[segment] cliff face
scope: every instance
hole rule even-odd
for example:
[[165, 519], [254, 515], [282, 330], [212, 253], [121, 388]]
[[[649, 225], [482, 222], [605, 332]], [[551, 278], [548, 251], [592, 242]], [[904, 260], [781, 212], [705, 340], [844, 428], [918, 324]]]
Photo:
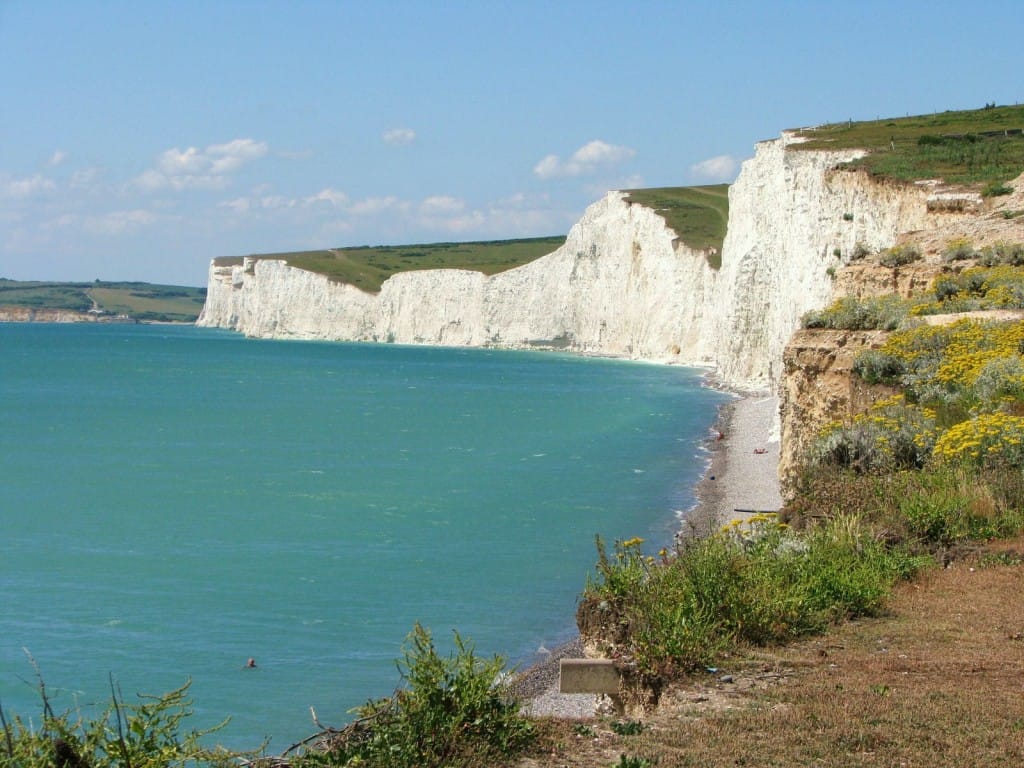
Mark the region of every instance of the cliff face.
[[844, 331], [815, 329], [797, 331], [786, 346], [783, 358], [784, 378], [780, 393], [781, 445], [778, 472], [784, 486], [788, 485], [800, 456], [811, 443], [822, 427], [832, 420], [844, 420], [864, 411], [878, 399], [891, 395], [895, 391], [882, 385], [867, 385], [852, 373], [854, 360], [863, 350], [879, 348], [889, 335], [887, 331]]
[[747, 388], [777, 388], [782, 378], [782, 349], [805, 311], [825, 305], [832, 295], [833, 283], [828, 274], [859, 242], [877, 250], [895, 244], [900, 233], [928, 226], [927, 189], [876, 184], [860, 173], [831, 170], [857, 152], [798, 151], [788, 134], [780, 139], [759, 144], [730, 191], [730, 214], [720, 270], [710, 269], [704, 254], [684, 246], [685, 234], [673, 232], [659, 215], [613, 191], [589, 208], [557, 251], [520, 268], [491, 276], [456, 270], [405, 272], [389, 278], [376, 296], [288, 266], [281, 261], [247, 259], [242, 266], [211, 266], [207, 301], [198, 325], [231, 328], [258, 337], [352, 340], [422, 344], [559, 348], [576, 352], [714, 366], [724, 383]]
[[519, 268], [490, 276], [459, 270], [429, 270], [399, 273], [386, 281], [376, 296], [291, 267], [280, 261], [246, 259], [242, 266], [211, 267], [207, 301], [197, 324], [233, 328], [250, 336], [370, 341], [421, 344], [557, 348], [586, 353], [696, 364], [710, 362], [708, 348], [701, 336], [702, 314], [709, 304], [716, 276], [703, 254], [679, 244], [660, 216], [645, 207], [628, 203], [622, 193], [611, 193], [588, 209], [559, 250]]

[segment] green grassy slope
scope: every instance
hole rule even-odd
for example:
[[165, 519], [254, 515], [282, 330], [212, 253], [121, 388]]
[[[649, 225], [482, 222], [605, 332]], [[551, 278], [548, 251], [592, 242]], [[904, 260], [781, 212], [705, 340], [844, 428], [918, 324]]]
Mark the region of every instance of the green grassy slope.
[[714, 248], [717, 253], [708, 258], [716, 269], [720, 264], [720, 257], [728, 220], [728, 184], [706, 186], [659, 188], [626, 190], [630, 201], [651, 208], [665, 218], [666, 222], [680, 237], [686, 245], [699, 250]]
[[[365, 246], [311, 251], [259, 254], [252, 257], [259, 259], [282, 259], [294, 267], [322, 274], [337, 282], [350, 284], [368, 292], [377, 292], [384, 281], [393, 274], [405, 271], [429, 269], [468, 269], [490, 275], [523, 265], [554, 251], [564, 243], [566, 237], [542, 237], [516, 240], [424, 244], [397, 246]], [[216, 259], [218, 265], [241, 263], [241, 257]]]
[[17, 281], [0, 279], [0, 306], [10, 306], [87, 312], [95, 306], [105, 314], [117, 315], [124, 314], [143, 321], [194, 322], [203, 306], [206, 294], [206, 288], [160, 285], [137, 282], [100, 282], [88, 283]]
[[867, 121], [834, 123], [798, 131], [799, 135], [807, 139], [806, 143], [791, 145], [794, 150], [864, 148], [870, 152], [866, 157], [849, 165], [865, 168], [874, 175], [905, 181], [940, 178], [949, 183], [979, 186], [998, 185], [1019, 175], [1024, 167], [1024, 105], [1014, 106], [990, 106], [976, 110], [950, 111], [928, 115]]

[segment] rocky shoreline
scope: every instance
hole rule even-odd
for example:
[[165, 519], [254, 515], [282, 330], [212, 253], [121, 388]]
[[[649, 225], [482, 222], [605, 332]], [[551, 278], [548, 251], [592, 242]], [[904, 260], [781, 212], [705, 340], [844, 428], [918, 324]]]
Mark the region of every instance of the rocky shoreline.
[[[707, 447], [711, 458], [704, 476], [696, 488], [697, 504], [684, 516], [680, 536], [705, 535], [733, 519], [759, 512], [779, 510], [782, 502], [777, 472], [780, 445], [776, 417], [778, 398], [763, 392], [744, 394], [720, 407]], [[513, 684], [513, 691], [526, 702], [526, 711], [532, 715], [576, 719], [595, 716], [598, 696], [583, 694], [561, 694], [558, 690], [559, 661], [564, 658], [582, 658], [584, 654], [580, 638], [576, 639], [554, 650], [543, 660], [519, 674]]]

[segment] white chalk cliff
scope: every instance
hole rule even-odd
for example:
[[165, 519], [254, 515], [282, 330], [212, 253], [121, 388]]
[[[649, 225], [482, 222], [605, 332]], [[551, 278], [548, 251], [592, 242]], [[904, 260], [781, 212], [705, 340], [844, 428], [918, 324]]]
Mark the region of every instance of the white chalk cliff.
[[877, 250], [895, 244], [900, 234], [933, 226], [926, 188], [876, 183], [861, 172], [831, 170], [857, 152], [800, 151], [791, 147], [795, 139], [787, 133], [781, 139], [759, 143], [729, 191], [729, 221], [719, 271], [711, 268], [704, 253], [685, 246], [686, 232], [675, 233], [655, 211], [629, 202], [626, 195], [613, 191], [587, 209], [560, 249], [526, 265], [490, 277], [464, 270], [429, 270], [397, 273], [374, 295], [274, 260], [247, 259], [239, 266], [210, 266], [207, 302], [197, 324], [234, 329], [254, 337], [368, 341], [459, 346], [545, 346], [583, 353], [713, 366], [724, 382], [741, 388], [778, 387], [783, 348], [805, 311], [827, 304], [833, 287], [828, 268], [838, 266], [859, 242]]

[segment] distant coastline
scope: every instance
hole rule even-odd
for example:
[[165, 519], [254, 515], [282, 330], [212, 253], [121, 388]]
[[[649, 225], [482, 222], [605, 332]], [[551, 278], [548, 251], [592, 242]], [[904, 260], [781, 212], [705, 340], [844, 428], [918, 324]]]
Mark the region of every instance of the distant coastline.
[[4, 306], [0, 308], [0, 322], [70, 323], [116, 323], [133, 324], [141, 321], [128, 315], [115, 315], [59, 309]]

